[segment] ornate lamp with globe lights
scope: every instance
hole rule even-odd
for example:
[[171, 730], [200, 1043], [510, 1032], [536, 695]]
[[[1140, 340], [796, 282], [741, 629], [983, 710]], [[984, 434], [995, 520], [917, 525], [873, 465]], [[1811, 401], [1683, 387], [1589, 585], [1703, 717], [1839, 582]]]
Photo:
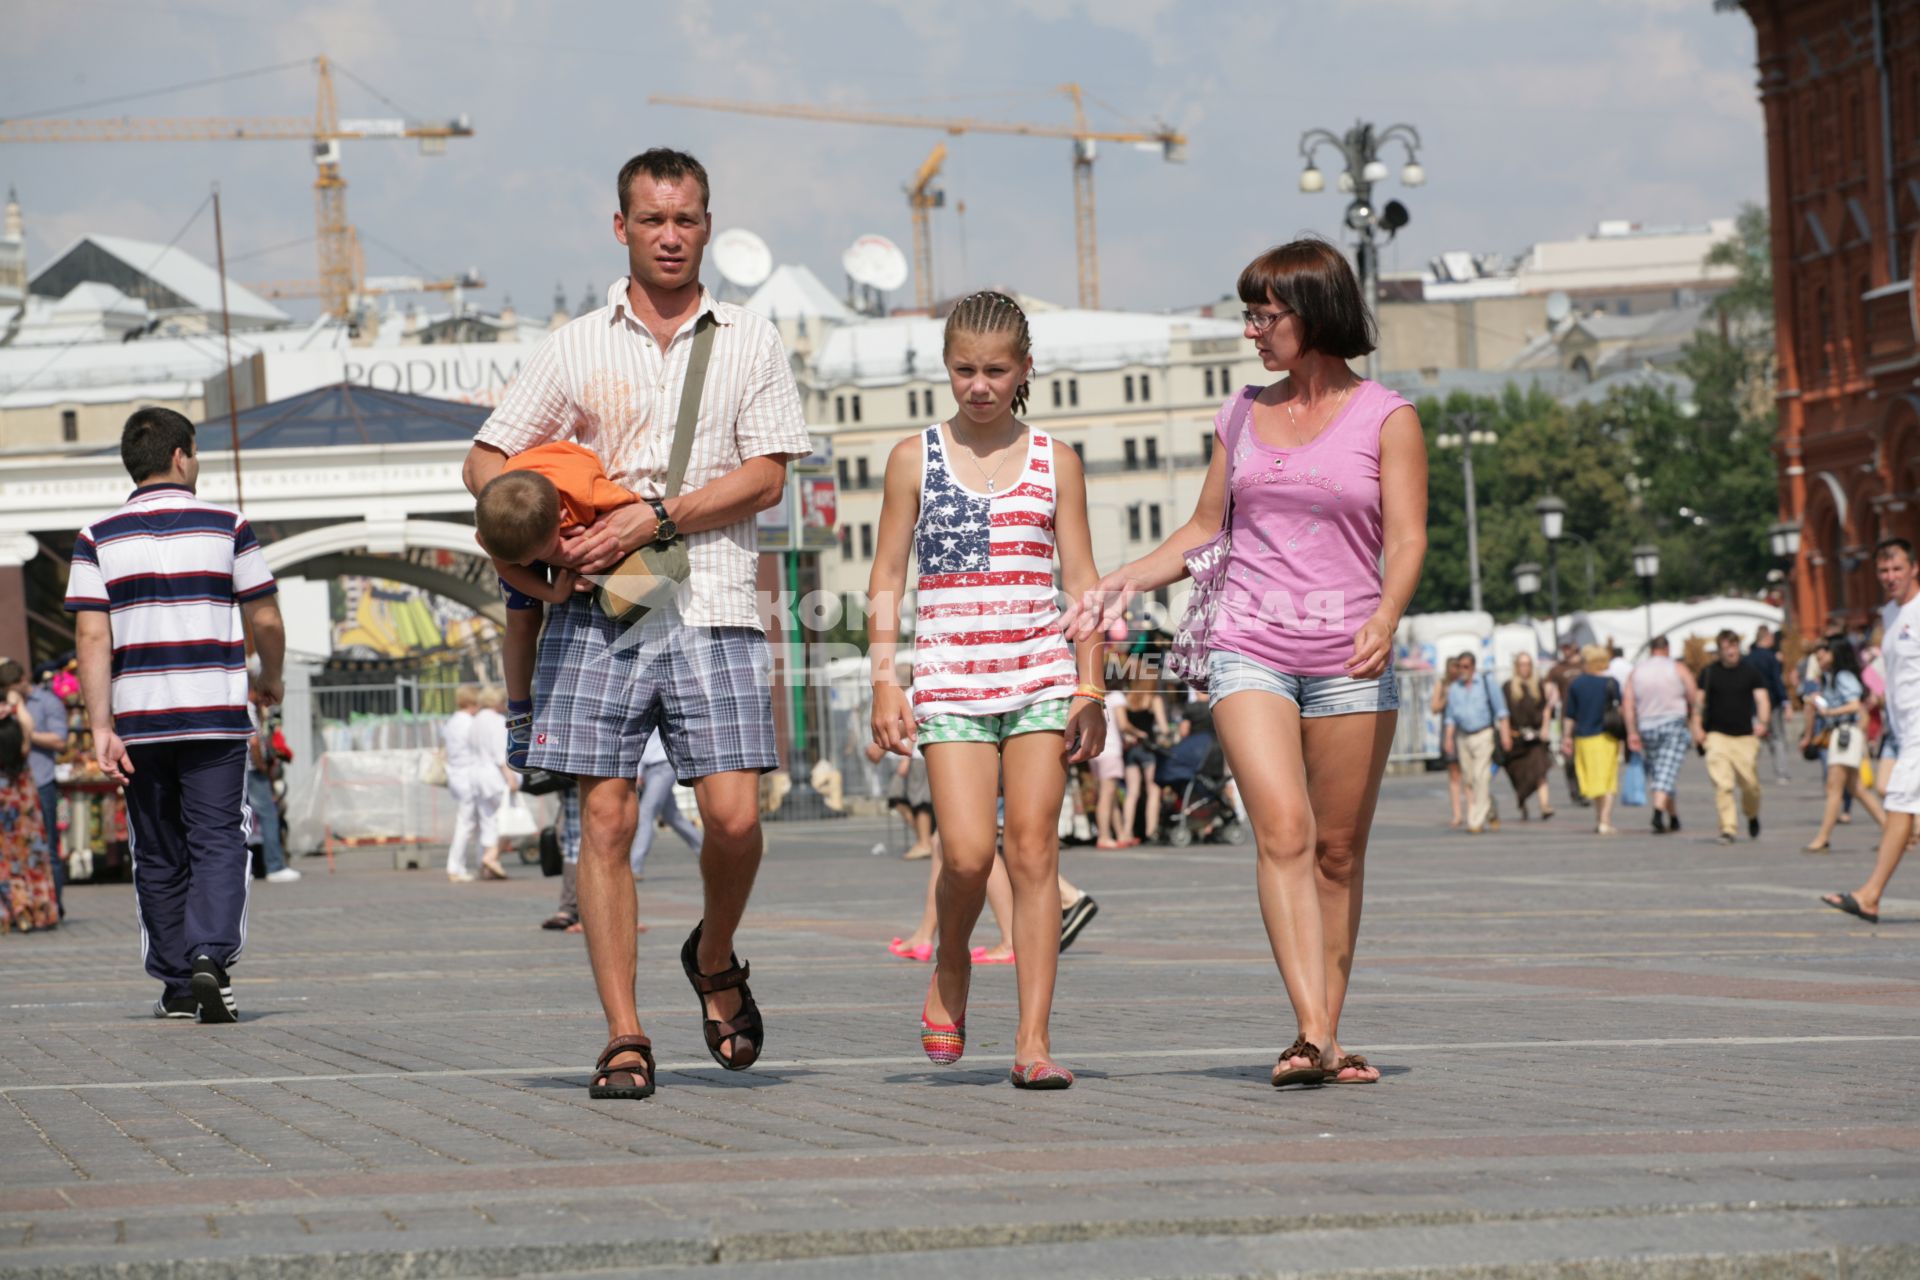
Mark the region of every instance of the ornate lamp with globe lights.
[[[1309, 129], [1301, 135], [1300, 154], [1307, 163], [1299, 179], [1299, 190], [1310, 194], [1325, 190], [1326, 178], [1315, 162], [1316, 151], [1325, 144], [1340, 153], [1342, 164], [1337, 183], [1339, 191], [1353, 196], [1342, 221], [1356, 235], [1356, 260], [1363, 296], [1369, 312], [1377, 310], [1378, 270], [1376, 235], [1383, 230], [1388, 241], [1411, 219], [1401, 202], [1390, 200], [1378, 208], [1373, 200], [1373, 187], [1389, 178], [1389, 166], [1378, 157], [1381, 148], [1392, 141], [1401, 144], [1406, 156], [1399, 178], [1406, 187], [1422, 186], [1426, 176], [1416, 154], [1421, 141], [1417, 128], [1402, 122], [1378, 130], [1369, 122], [1357, 122], [1341, 136], [1323, 128]], [[1378, 378], [1378, 351], [1367, 356], [1367, 377]]]

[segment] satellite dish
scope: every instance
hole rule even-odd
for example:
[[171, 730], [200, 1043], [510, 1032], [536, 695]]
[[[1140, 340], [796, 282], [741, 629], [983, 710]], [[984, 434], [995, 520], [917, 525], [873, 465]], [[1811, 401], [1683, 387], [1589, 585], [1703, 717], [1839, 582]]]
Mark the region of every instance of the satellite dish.
[[1563, 291], [1555, 290], [1548, 295], [1545, 302], [1545, 314], [1550, 323], [1557, 324], [1571, 313], [1571, 300], [1568, 294]]
[[716, 235], [711, 245], [712, 253], [717, 269], [727, 282], [744, 290], [754, 289], [766, 280], [771, 273], [773, 261], [769, 247], [757, 234], [742, 228], [729, 228]]
[[890, 240], [880, 235], [864, 235], [857, 239], [844, 253], [841, 261], [846, 273], [856, 283], [884, 293], [900, 288], [908, 280], [908, 264], [904, 253]]

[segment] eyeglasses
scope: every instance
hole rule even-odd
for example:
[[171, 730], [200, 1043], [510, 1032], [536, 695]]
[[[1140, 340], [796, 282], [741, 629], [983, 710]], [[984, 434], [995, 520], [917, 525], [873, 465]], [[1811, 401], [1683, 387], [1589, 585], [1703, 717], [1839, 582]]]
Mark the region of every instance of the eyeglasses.
[[1286, 308], [1282, 308], [1270, 313], [1261, 313], [1246, 309], [1241, 312], [1243, 323], [1257, 334], [1264, 334], [1280, 320], [1296, 313]]

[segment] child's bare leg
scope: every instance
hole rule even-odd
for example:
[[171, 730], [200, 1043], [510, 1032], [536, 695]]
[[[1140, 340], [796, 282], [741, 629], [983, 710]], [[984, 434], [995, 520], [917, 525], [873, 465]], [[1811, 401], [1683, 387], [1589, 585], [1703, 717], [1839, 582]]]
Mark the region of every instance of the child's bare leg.
[[978, 742], [942, 742], [925, 747], [934, 806], [939, 822], [942, 863], [936, 894], [937, 920], [936, 968], [927, 998], [925, 1019], [932, 1023], [949, 1024], [964, 1017], [971, 970], [970, 941], [984, 903], [995, 857], [995, 797], [998, 790], [999, 758], [994, 744]]
[[903, 940], [904, 945], [913, 948], [928, 944], [933, 941], [937, 924], [936, 893], [943, 862], [942, 842], [937, 835], [933, 839], [931, 860], [922, 916], [918, 925], [912, 934]]
[[506, 693], [511, 703], [531, 702], [537, 650], [543, 622], [543, 610], [538, 607], [524, 609], [508, 609], [503, 649], [503, 661]]
[[1009, 738], [1001, 745], [1006, 778], [1016, 781], [1006, 791], [1005, 858], [1013, 892], [1014, 934], [1020, 1007], [1015, 1049], [1016, 1064], [1050, 1059], [1049, 1023], [1058, 961], [1060, 922], [1057, 819], [1066, 775], [1062, 755], [1063, 734], [1037, 731]]
[[987, 902], [999, 932], [999, 942], [984, 953], [985, 959], [1002, 960], [1015, 954], [1012, 929], [1014, 914], [1012, 888], [1003, 858], [996, 857], [989, 877], [987, 889]]

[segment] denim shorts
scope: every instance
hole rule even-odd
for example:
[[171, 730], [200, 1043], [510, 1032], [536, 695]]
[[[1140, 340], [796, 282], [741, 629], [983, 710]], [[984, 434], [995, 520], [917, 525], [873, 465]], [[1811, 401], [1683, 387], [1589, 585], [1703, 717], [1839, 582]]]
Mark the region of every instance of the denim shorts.
[[1343, 675], [1296, 675], [1284, 673], [1245, 655], [1216, 649], [1208, 655], [1208, 680], [1210, 701], [1216, 704], [1235, 693], [1250, 689], [1281, 695], [1294, 702], [1303, 718], [1346, 714], [1397, 711], [1399, 704], [1397, 679], [1391, 669], [1372, 679], [1357, 679]]

